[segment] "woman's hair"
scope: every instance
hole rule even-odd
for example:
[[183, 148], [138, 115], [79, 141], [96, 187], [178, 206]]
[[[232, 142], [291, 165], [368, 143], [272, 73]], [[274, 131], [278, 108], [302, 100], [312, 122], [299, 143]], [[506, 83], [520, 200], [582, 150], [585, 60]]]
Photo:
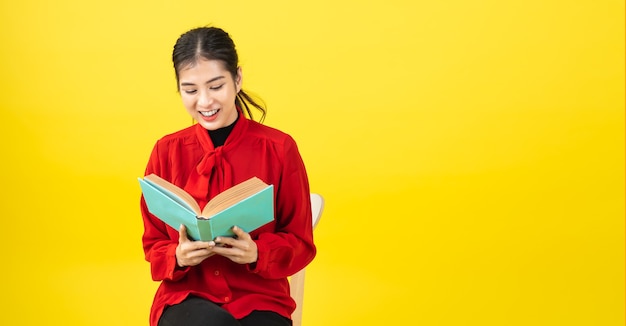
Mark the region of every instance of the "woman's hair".
[[[222, 62], [226, 70], [230, 72], [234, 80], [236, 79], [238, 67], [238, 57], [233, 40], [224, 30], [214, 27], [200, 27], [188, 31], [180, 36], [174, 46], [172, 57], [174, 67], [176, 75], [177, 87], [179, 92], [179, 75], [180, 69], [195, 63], [200, 59], [213, 60], [218, 60]], [[266, 110], [263, 106], [259, 104], [242, 89], [236, 96], [235, 103], [238, 107], [245, 111], [252, 120], [253, 116], [248, 105], [252, 105], [260, 111], [262, 115], [259, 121], [262, 122], [266, 114]]]

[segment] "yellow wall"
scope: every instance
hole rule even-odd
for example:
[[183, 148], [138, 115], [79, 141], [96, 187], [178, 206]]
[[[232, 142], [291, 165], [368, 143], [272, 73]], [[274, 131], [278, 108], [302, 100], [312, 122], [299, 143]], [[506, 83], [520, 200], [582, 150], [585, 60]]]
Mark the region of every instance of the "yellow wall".
[[328, 204], [315, 236], [320, 250], [307, 275], [304, 325], [624, 325], [624, 2], [587, 0], [368, 1], [43, 1], [25, 0], [0, 3], [0, 91], [2, 210], [1, 325], [146, 325], [154, 288], [141, 250], [137, 176], [141, 175], [155, 139], [191, 123], [178, 99], [170, 61], [170, 49], [179, 34], [192, 27], [212, 23], [229, 31], [238, 45], [244, 72], [244, 87], [260, 95], [269, 105], [267, 124], [291, 133], [297, 140], [309, 170], [312, 190], [324, 194]]

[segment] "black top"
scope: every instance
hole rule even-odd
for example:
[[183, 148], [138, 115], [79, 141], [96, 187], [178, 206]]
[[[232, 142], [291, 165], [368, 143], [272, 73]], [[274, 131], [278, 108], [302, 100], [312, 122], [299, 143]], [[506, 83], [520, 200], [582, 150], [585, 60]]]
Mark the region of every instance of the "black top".
[[223, 145], [234, 127], [234, 126], [239, 118], [239, 116], [238, 116], [235, 122], [234, 121], [231, 125], [214, 130], [208, 130], [209, 135], [214, 146], [216, 148]]

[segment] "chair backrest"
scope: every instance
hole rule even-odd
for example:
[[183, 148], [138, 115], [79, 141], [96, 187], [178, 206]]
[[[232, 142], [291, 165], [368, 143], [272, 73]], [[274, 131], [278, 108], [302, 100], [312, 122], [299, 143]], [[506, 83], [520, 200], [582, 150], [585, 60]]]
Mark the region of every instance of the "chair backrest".
[[[290, 281], [291, 296], [296, 301], [296, 309], [292, 315], [293, 326], [301, 326], [302, 318], [302, 310], [304, 295], [304, 291], [305, 267], [297, 273], [291, 276]], [[314, 229], [319, 221], [323, 210], [324, 200], [322, 196], [315, 193], [310, 193], [312, 213], [312, 223]]]

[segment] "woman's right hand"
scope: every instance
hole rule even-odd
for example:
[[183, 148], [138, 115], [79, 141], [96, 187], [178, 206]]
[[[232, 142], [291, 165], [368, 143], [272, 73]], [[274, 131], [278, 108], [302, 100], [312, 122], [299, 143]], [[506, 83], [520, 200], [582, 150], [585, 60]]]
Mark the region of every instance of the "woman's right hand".
[[215, 245], [214, 241], [208, 242], [190, 240], [187, 236], [187, 231], [185, 226], [181, 225], [179, 229], [179, 241], [176, 250], [176, 256], [178, 267], [193, 266], [197, 265], [207, 258], [215, 254], [212, 250]]

